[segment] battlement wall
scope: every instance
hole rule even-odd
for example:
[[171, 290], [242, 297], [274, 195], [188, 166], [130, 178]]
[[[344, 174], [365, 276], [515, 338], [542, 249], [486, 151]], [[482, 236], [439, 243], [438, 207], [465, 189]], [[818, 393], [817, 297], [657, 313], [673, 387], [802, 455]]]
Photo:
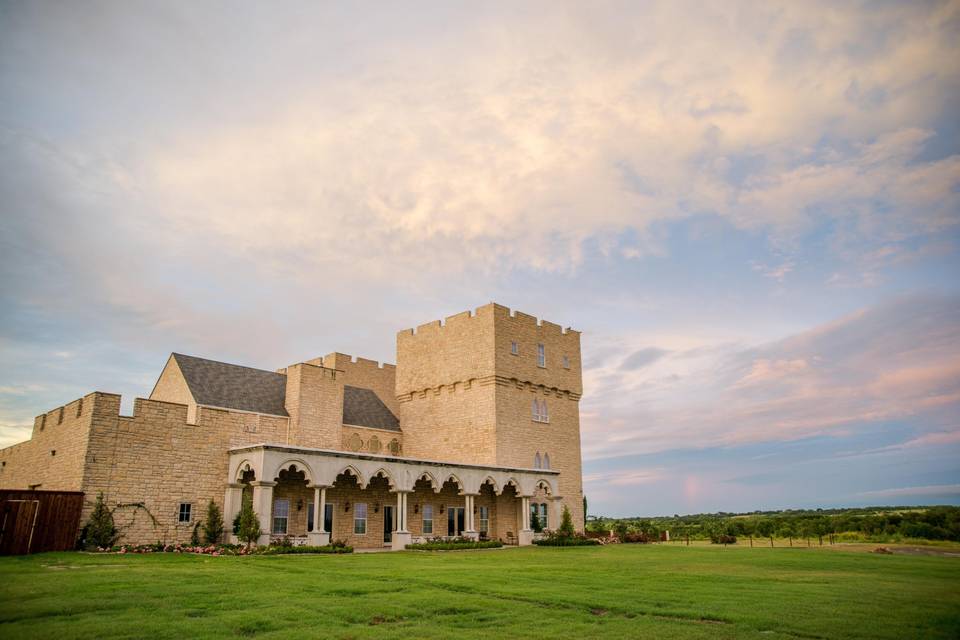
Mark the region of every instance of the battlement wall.
[[335, 352], [308, 362], [312, 364], [319, 362], [323, 366], [337, 370], [339, 379], [343, 384], [373, 390], [377, 395], [395, 415], [399, 415], [396, 396], [396, 365], [382, 362]]
[[[438, 320], [397, 332], [397, 357], [398, 365], [396, 391], [400, 396], [426, 389], [468, 380], [496, 376], [569, 391], [577, 395], [582, 393], [580, 345], [580, 332], [536, 317], [495, 303], [491, 303], [472, 311], [465, 311], [448, 317], [443, 321]], [[546, 367], [538, 366], [538, 344], [545, 345]], [[517, 342], [517, 353], [513, 353], [513, 342]]]
[[0, 450], [0, 488], [11, 489], [27, 489], [31, 487], [46, 490], [81, 490], [84, 463], [93, 407], [97, 394], [92, 393], [36, 417], [30, 439]]

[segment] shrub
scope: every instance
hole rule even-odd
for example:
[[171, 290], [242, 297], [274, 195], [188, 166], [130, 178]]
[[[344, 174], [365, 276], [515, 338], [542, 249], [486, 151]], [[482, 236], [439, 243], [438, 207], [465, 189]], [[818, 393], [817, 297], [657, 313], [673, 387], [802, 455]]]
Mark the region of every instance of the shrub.
[[223, 533], [224, 525], [220, 510], [216, 503], [211, 499], [208, 505], [206, 521], [204, 527], [204, 538], [207, 544], [214, 544], [218, 543]]
[[657, 541], [646, 533], [640, 532], [636, 532], [634, 533], [629, 533], [619, 539], [623, 543], [641, 543], [643, 544]]
[[439, 550], [485, 549], [488, 548], [499, 548], [504, 545], [498, 540], [477, 541], [469, 538], [458, 538], [451, 540], [445, 540], [441, 538], [435, 538], [423, 543], [407, 544], [405, 549], [430, 551]]
[[254, 511], [252, 505], [252, 498], [248, 496], [244, 496], [242, 503], [238, 532], [238, 536], [241, 541], [245, 542], [248, 549], [250, 548], [251, 544], [257, 541], [261, 534], [261, 531], [257, 514]]
[[257, 549], [256, 554], [261, 555], [305, 554], [337, 554], [352, 553], [354, 548], [342, 544], [338, 545], [331, 544], [322, 546], [311, 546], [307, 545], [297, 546], [271, 545]]
[[202, 521], [197, 521], [194, 526], [192, 531], [191, 536], [190, 544], [195, 547], [200, 546], [200, 536], [199, 532], [202, 525]]
[[737, 544], [737, 538], [732, 535], [719, 533], [717, 534], [711, 534], [711, 543], [716, 544]]
[[601, 544], [599, 540], [585, 537], [586, 536], [576, 535], [570, 537], [557, 535], [556, 531], [539, 540], [534, 540], [533, 543], [539, 546], [593, 546]]
[[564, 505], [562, 513], [561, 523], [558, 532], [561, 535], [569, 537], [573, 537], [575, 533], [571, 515], [568, 507]]
[[93, 511], [86, 525], [86, 546], [96, 548], [111, 548], [116, 542], [118, 535], [111, 512], [106, 505], [103, 492], [100, 492], [97, 497]]

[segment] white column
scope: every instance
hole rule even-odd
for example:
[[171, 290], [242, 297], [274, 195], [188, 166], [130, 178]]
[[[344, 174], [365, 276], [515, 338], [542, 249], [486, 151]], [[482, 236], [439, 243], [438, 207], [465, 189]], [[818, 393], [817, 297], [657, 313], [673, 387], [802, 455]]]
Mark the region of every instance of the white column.
[[237, 539], [233, 531], [233, 523], [242, 508], [243, 489], [244, 485], [237, 483], [229, 484], [225, 494], [224, 507], [225, 538], [227, 542], [237, 544]]
[[391, 548], [395, 551], [405, 550], [407, 544], [411, 543], [412, 537], [407, 528], [407, 504], [408, 504], [406, 491], [397, 490], [397, 522], [396, 529], [392, 534]]
[[333, 533], [325, 531], [325, 517], [326, 495], [326, 486], [321, 486], [319, 490], [319, 500], [316, 509], [317, 525], [315, 526], [315, 530], [321, 533]]
[[258, 516], [261, 530], [261, 535], [257, 544], [265, 545], [269, 544], [272, 526], [273, 488], [276, 484], [275, 482], [263, 481], [255, 481], [250, 484], [253, 486], [253, 507]]
[[465, 494], [465, 523], [466, 529], [463, 533], [464, 537], [475, 539], [479, 539], [479, 535], [475, 528], [474, 508], [475, 502], [475, 494]]
[[518, 546], [524, 546], [531, 545], [533, 540], [533, 532], [530, 527], [530, 496], [522, 496], [521, 499], [522, 519], [523, 527], [518, 536]]
[[326, 485], [312, 485], [314, 492], [314, 512], [313, 531], [308, 533], [308, 544], [315, 546], [324, 546], [330, 543], [330, 533], [324, 530], [325, 493], [326, 489]]

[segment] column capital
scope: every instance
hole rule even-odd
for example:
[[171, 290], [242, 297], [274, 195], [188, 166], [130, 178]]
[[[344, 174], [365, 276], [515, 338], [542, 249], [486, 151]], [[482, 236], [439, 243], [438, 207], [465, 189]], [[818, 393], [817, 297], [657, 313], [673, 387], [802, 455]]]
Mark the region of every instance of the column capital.
[[272, 481], [253, 481], [249, 484], [254, 487], [269, 487], [271, 488], [277, 485], [279, 483]]
[[316, 484], [308, 484], [307, 487], [309, 489], [324, 489], [331, 488], [332, 485], [319, 483], [314, 483]]
[[391, 489], [390, 492], [392, 493], [401, 494], [405, 494], [414, 493], [414, 489]]
[[474, 493], [470, 493], [466, 492], [460, 495], [467, 496], [476, 497], [482, 495], [478, 492]]

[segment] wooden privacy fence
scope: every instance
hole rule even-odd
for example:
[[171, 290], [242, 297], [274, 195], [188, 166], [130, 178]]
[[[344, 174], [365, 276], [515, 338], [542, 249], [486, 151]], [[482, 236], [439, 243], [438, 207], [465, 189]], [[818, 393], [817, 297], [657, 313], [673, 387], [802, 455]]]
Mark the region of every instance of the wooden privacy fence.
[[14, 490], [0, 490], [0, 555], [10, 555], [74, 549], [83, 503], [83, 493], [68, 491]]

